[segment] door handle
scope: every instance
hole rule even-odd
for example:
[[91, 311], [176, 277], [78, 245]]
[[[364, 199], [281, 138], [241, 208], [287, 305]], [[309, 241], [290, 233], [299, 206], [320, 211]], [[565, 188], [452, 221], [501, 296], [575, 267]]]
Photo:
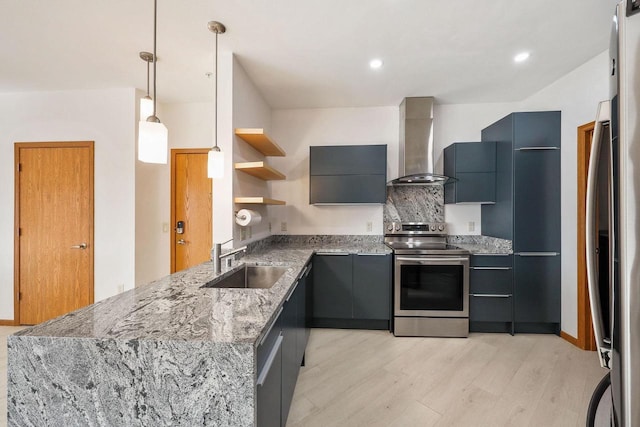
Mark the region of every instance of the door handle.
[[71, 249], [79, 249], [83, 250], [87, 249], [88, 245], [84, 242], [78, 245], [75, 245], [71, 246]]
[[180, 239], [176, 242], [180, 245], [185, 245], [186, 243], [187, 242], [183, 239]]

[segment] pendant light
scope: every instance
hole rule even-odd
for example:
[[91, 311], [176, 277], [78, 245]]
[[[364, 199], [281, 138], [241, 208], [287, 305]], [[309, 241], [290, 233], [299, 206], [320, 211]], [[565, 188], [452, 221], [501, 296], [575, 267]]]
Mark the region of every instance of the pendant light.
[[208, 29], [215, 34], [214, 79], [215, 77], [214, 105], [215, 103], [214, 124], [213, 134], [214, 138], [214, 145], [208, 154], [208, 167], [207, 174], [209, 178], [222, 178], [224, 175], [224, 153], [222, 153], [217, 143], [217, 127], [218, 105], [218, 34], [226, 33], [226, 28], [222, 23], [215, 21], [210, 21], [208, 24]]
[[150, 63], [154, 57], [152, 53], [143, 51], [139, 53], [141, 59], [146, 62], [147, 70], [147, 88], [146, 95], [140, 99], [140, 120], [146, 120], [149, 116], [153, 115], [153, 101], [150, 95], [149, 84], [150, 86]]
[[156, 53], [157, 33], [157, 0], [154, 0], [154, 13], [153, 60], [153, 109], [152, 114], [144, 120], [141, 118], [139, 123], [138, 148], [138, 160], [148, 163], [167, 164], [168, 130], [160, 121], [156, 114], [156, 104], [157, 100], [156, 83], [156, 65], [158, 57]]

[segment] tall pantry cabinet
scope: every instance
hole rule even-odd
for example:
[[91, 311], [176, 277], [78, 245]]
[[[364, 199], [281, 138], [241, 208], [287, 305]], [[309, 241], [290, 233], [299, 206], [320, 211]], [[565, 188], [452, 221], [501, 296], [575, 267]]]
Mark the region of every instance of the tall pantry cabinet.
[[512, 113], [482, 130], [482, 142], [496, 142], [496, 204], [482, 206], [482, 234], [513, 241], [514, 307], [515, 332], [560, 333], [561, 258], [560, 251], [561, 242], [560, 169], [561, 113], [556, 111]]

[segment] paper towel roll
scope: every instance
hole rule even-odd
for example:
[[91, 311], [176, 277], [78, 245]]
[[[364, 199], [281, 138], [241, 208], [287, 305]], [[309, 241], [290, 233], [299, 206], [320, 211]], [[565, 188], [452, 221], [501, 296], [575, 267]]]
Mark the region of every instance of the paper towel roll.
[[254, 225], [260, 223], [262, 218], [260, 213], [252, 210], [244, 209], [240, 209], [236, 215], [236, 223], [241, 226], [249, 226]]

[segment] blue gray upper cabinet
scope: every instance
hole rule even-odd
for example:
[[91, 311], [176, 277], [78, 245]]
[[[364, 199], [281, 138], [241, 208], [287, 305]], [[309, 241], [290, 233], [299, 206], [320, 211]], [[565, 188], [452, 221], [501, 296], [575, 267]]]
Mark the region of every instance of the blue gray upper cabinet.
[[349, 145], [345, 146], [310, 146], [310, 204], [347, 204], [370, 203], [386, 203], [386, 195], [387, 145]]
[[449, 204], [456, 203], [472, 203], [477, 204], [494, 203], [496, 195], [496, 144], [489, 142], [482, 143], [478, 142], [459, 142], [446, 147], [444, 151], [444, 174], [457, 180], [445, 185], [445, 203]]

